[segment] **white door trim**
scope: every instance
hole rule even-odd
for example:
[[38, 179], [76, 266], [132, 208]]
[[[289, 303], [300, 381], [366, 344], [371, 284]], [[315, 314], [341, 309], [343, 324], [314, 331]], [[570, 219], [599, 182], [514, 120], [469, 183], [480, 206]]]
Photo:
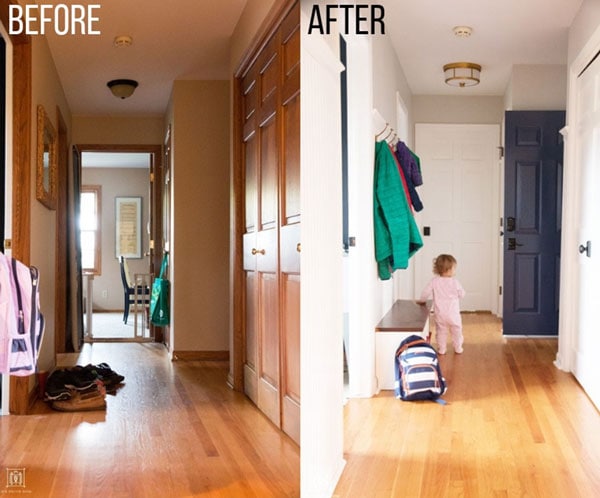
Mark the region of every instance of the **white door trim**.
[[571, 133], [579, 119], [577, 107], [577, 101], [579, 96], [577, 82], [578, 76], [586, 67], [600, 49], [600, 28], [599, 26], [570, 65], [568, 72], [567, 122], [562, 132], [565, 139], [565, 148], [563, 174], [563, 203], [561, 253], [559, 315], [559, 327], [558, 350], [555, 362], [555, 366], [560, 369], [569, 372], [573, 371], [575, 363], [575, 345], [579, 326], [578, 307], [579, 298], [578, 253], [578, 226], [580, 218], [579, 195], [581, 174], [577, 162], [577, 155], [578, 145], [575, 133]]

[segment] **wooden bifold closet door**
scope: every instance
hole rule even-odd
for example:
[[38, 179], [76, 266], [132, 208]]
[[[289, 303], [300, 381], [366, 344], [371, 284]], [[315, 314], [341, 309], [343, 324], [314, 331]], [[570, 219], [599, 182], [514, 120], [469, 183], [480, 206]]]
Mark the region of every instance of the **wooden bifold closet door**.
[[299, 443], [300, 431], [300, 155], [300, 54], [299, 7], [297, 3], [283, 20], [242, 77], [238, 102], [242, 103], [242, 155], [244, 184], [243, 270], [244, 292], [244, 391], [271, 420]]

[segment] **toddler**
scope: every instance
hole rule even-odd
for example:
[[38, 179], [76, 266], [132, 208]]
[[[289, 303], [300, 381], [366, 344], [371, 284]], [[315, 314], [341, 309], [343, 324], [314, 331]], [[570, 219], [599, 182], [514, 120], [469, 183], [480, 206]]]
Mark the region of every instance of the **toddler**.
[[448, 334], [448, 328], [451, 332], [455, 353], [463, 353], [462, 322], [460, 312], [459, 299], [463, 298], [465, 294], [463, 287], [454, 277], [457, 263], [453, 255], [441, 254], [433, 261], [433, 271], [435, 275], [422, 292], [419, 304], [424, 304], [426, 300], [433, 299], [434, 317], [436, 329], [436, 337], [439, 354], [445, 354]]

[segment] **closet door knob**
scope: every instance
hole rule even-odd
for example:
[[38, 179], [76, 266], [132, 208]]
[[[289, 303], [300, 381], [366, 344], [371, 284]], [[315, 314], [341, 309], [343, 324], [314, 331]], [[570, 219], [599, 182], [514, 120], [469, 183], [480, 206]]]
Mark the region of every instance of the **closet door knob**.
[[296, 247], [296, 250], [299, 254], [301, 251], [301, 243], [298, 243]]
[[261, 254], [261, 255], [265, 255], [266, 252], [265, 249], [262, 249], [258, 250], [255, 248], [253, 248], [251, 252], [253, 256], [254, 255]]

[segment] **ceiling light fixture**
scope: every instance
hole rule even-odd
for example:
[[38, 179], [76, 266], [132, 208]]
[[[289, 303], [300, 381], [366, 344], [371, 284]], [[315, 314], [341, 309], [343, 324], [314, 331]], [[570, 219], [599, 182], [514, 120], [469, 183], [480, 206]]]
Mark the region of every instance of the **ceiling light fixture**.
[[113, 45], [116, 47], [128, 47], [132, 45], [133, 41], [132, 37], [128, 35], [119, 35], [121, 36], [116, 36], [113, 41]]
[[473, 31], [471, 27], [467, 26], [455, 26], [453, 29], [453, 33], [458, 37], [462, 38], [466, 38], [470, 37]]
[[119, 98], [124, 99], [130, 97], [134, 92], [138, 85], [138, 81], [127, 79], [116, 79], [108, 82], [107, 85], [111, 91], [113, 95]]
[[449, 86], [464, 87], [474, 86], [480, 83], [481, 65], [469, 62], [456, 62], [454, 63], [450, 63], [443, 66], [445, 81]]

